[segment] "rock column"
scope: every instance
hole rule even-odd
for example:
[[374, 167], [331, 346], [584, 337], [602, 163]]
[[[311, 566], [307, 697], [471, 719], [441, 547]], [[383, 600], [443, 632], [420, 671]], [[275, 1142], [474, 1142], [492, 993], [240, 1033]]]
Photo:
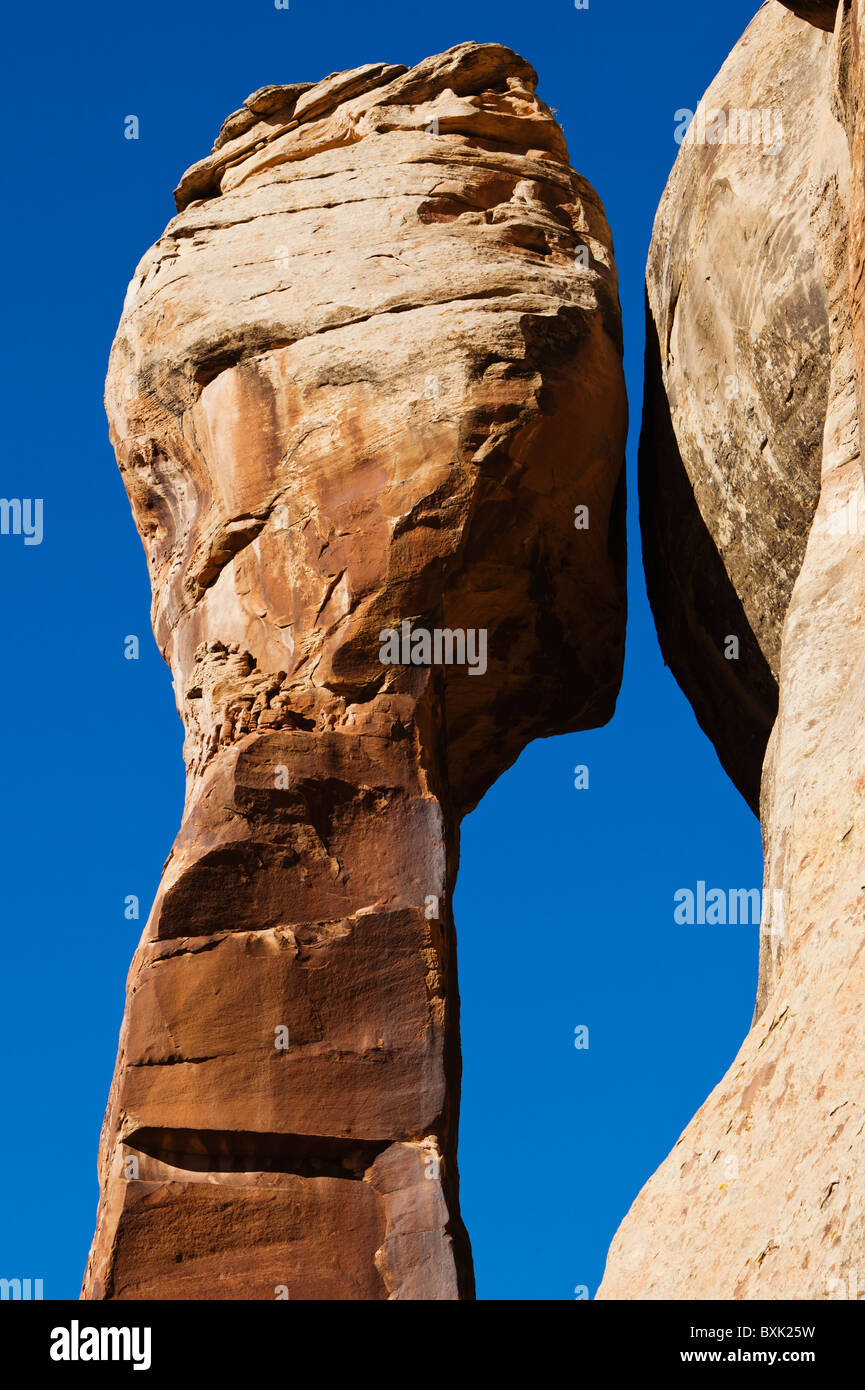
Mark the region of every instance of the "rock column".
[[609, 229], [596, 193], [571, 169], [561, 133], [525, 60], [497, 45], [464, 44], [411, 69], [374, 64], [311, 84], [262, 88], [227, 120], [211, 154], [181, 179], [177, 215], [135, 272], [111, 355], [106, 400], [114, 445], [151, 570], [154, 633], [170, 667], [186, 736], [187, 792], [184, 818], [129, 976], [126, 1011], [100, 1150], [101, 1202], [83, 1296], [90, 1298], [471, 1298], [470, 1246], [459, 1215], [456, 1157], [460, 1062], [452, 896], [461, 818], [533, 737], [605, 723], [612, 713], [621, 673], [625, 617], [623, 463], [626, 416], [617, 289]]

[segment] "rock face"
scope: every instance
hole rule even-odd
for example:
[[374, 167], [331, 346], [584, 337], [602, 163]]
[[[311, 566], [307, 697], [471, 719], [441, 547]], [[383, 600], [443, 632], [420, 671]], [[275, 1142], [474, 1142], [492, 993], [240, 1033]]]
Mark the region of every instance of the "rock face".
[[837, 8], [837, 0], [780, 0], [785, 7], [800, 17], [826, 31], [833, 32]]
[[[832, 107], [830, 37], [771, 4], [760, 11], [707, 94], [682, 146], [656, 217], [649, 258], [646, 392], [640, 478], [646, 572], [662, 648], [729, 774], [756, 810], [765, 746], [775, 718], [783, 624], [819, 496], [823, 427], [828, 395], [829, 308], [815, 219], [822, 194], [815, 162], [826, 130], [838, 134]], [[728, 636], [739, 639], [739, 660], [726, 659]]]
[[[865, 937], [862, 932], [865, 871], [865, 490], [860, 438], [860, 391], [851, 308], [861, 290], [862, 168], [851, 178], [851, 154], [861, 159], [861, 14], [844, 4], [833, 35], [772, 2], [762, 8], [703, 100], [706, 109], [780, 111], [783, 125], [771, 143], [683, 144], [656, 220], [648, 266], [649, 339], [640, 486], [647, 570], [664, 652], [729, 770], [753, 802], [765, 749], [759, 800], [766, 856], [756, 1021], [729, 1070], [635, 1202], [612, 1244], [600, 1298], [731, 1299], [861, 1297], [865, 1218]], [[727, 635], [740, 637], [740, 660], [724, 660]]]
[[186, 736], [187, 792], [184, 818], [129, 976], [127, 1006], [100, 1149], [101, 1198], [85, 1298], [456, 1298], [472, 1296], [471, 1254], [458, 1210], [456, 1155], [460, 1062], [452, 900], [461, 818], [533, 737], [605, 723], [612, 713], [621, 673], [625, 616], [623, 463], [626, 417], [617, 286], [609, 230], [597, 194], [571, 169], [560, 128], [535, 93], [535, 71], [507, 48], [467, 43], [409, 69], [375, 64], [310, 84], [264, 87], [226, 122], [211, 154], [180, 181], [175, 218], [135, 272], [112, 351], [106, 395], [111, 434], [150, 567], [155, 635], [170, 667]]
[[840, 13], [836, 46], [840, 105], [850, 145], [852, 170], [849, 236], [849, 255], [853, 330], [860, 371], [860, 382], [865, 384], [865, 0], [849, 0]]

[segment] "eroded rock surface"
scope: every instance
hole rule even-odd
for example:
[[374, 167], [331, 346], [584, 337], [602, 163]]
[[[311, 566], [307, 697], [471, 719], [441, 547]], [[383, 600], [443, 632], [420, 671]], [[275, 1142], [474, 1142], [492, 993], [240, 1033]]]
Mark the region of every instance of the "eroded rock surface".
[[[662, 650], [732, 778], [756, 809], [765, 746], [775, 718], [782, 628], [819, 495], [823, 428], [828, 396], [829, 306], [814, 220], [824, 193], [815, 161], [826, 131], [834, 131], [831, 37], [785, 12], [774, 2], [760, 11], [710, 89], [683, 145], [657, 213], [648, 263], [647, 375], [640, 480], [645, 565]], [[730, 635], [739, 643], [739, 660], [726, 659]]]
[[[534, 736], [597, 725], [611, 717], [621, 672], [625, 615], [622, 469], [626, 420], [618, 297], [610, 234], [598, 196], [570, 167], [563, 138], [525, 60], [497, 45], [464, 44], [411, 69], [375, 64], [312, 84], [263, 88], [226, 122], [211, 155], [183, 176], [176, 196], [179, 213], [134, 273], [111, 357], [106, 396], [111, 434], [151, 570], [154, 633], [170, 666], [186, 734], [187, 792], [184, 819], [130, 973], [126, 1011], [100, 1151], [101, 1199], [85, 1297], [455, 1299], [472, 1295], [471, 1258], [457, 1203], [456, 1138], [460, 1066], [451, 894], [457, 869], [459, 820]], [[483, 659], [470, 664], [382, 664], [383, 633], [424, 630], [485, 635]], [[589, 529], [575, 528], [575, 507], [588, 508]]]
[[[636, 1200], [612, 1243], [600, 1298], [748, 1299], [862, 1297], [865, 1241], [865, 786], [865, 497], [854, 326], [856, 219], [861, 217], [861, 168], [851, 180], [851, 155], [861, 138], [861, 65], [855, 73], [851, 6], [843, 6], [834, 33], [808, 23], [773, 1], [762, 8], [703, 100], [707, 108], [780, 110], [784, 137], [770, 144], [683, 146], [656, 220], [649, 262], [649, 393], [641, 455], [644, 543], [662, 646], [725, 764], [753, 801], [764, 746], [760, 803], [765, 855], [758, 995], [754, 1023], [734, 1063]], [[740, 636], [740, 661], [723, 659], [726, 634]]]
[[846, 0], [838, 17], [838, 32], [836, 43], [838, 74], [839, 105], [849, 140], [851, 156], [851, 196], [849, 230], [849, 258], [854, 341], [858, 357], [861, 383], [865, 383], [865, 0]]
[[834, 28], [837, 8], [837, 0], [780, 0], [785, 7], [803, 19], [826, 31], [832, 32]]

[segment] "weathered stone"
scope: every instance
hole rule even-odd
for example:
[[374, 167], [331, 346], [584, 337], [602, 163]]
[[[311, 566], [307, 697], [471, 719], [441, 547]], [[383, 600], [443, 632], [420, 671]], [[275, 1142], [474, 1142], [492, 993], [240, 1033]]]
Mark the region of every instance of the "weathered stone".
[[851, 157], [851, 182], [849, 236], [849, 250], [851, 301], [854, 341], [858, 358], [861, 382], [865, 382], [865, 0], [847, 0], [840, 13], [836, 34], [837, 76], [841, 117], [847, 130]]
[[[101, 1202], [85, 1297], [267, 1297], [448, 1298], [472, 1296], [471, 1262], [457, 1202], [456, 1137], [460, 1066], [451, 894], [457, 869], [459, 820], [533, 737], [600, 724], [611, 716], [620, 679], [624, 630], [623, 454], [626, 423], [617, 286], [609, 230], [596, 193], [570, 168], [563, 138], [525, 61], [498, 45], [463, 44], [410, 70], [377, 64], [308, 84], [262, 87], [225, 123], [211, 155], [180, 180], [177, 215], [135, 272], [111, 356], [106, 396], [112, 438], [151, 569], [154, 632], [170, 666], [186, 732], [187, 794], [183, 823], [135, 959], [100, 1154]], [[383, 664], [386, 632], [484, 633], [486, 641], [446, 664]], [[588, 529], [575, 527], [575, 507], [588, 507]]]
[[[645, 567], [662, 650], [728, 772], [755, 809], [765, 747], [776, 713], [782, 627], [818, 498], [823, 424], [827, 406], [829, 310], [812, 217], [822, 192], [802, 167], [825, 125], [834, 125], [830, 85], [831, 39], [772, 4], [760, 11], [705, 96], [680, 152], [657, 213], [649, 258], [646, 395], [640, 478]], [[738, 641], [738, 660], [728, 657], [730, 636]], [[729, 113], [752, 113], [748, 126], [737, 114], [735, 129]]]
[[[754, 1023], [730, 1069], [635, 1201], [612, 1244], [600, 1298], [734, 1299], [860, 1297], [865, 1239], [865, 1093], [862, 1058], [865, 1035], [865, 954], [862, 938], [865, 849], [862, 765], [865, 760], [865, 499], [849, 255], [850, 153], [837, 102], [838, 40], [771, 3], [762, 8], [705, 97], [707, 107], [780, 107], [786, 138], [777, 148], [719, 146], [681, 151], [656, 222], [648, 268], [650, 333], [660, 346], [642, 450], [645, 539], [665, 653], [743, 789], [753, 794], [755, 766], [736, 764], [736, 723], [749, 731], [751, 756], [756, 755], [755, 666], [730, 663], [729, 677], [713, 652], [723, 636], [711, 619], [734, 596], [780, 693], [762, 774], [761, 805], [765, 860], [758, 996]], [[680, 542], [681, 518], [717, 561], [702, 571]], [[705, 717], [709, 686], [721, 679], [726, 706]], [[729, 401], [717, 389], [727, 373], [737, 372], [739, 394]], [[674, 603], [689, 621], [678, 637], [668, 617]], [[705, 637], [698, 653], [681, 651], [696, 631]]]
[[801, 18], [819, 27], [825, 31], [832, 32], [834, 28], [838, 4], [838, 0], [780, 0], [783, 5]]

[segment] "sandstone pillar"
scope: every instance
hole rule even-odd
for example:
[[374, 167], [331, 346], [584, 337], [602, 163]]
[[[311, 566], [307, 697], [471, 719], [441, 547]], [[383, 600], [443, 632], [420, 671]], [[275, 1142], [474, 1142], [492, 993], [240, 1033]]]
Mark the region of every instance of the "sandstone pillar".
[[[465, 44], [409, 69], [375, 64], [316, 83], [263, 88], [226, 122], [212, 153], [180, 181], [177, 215], [135, 272], [111, 356], [106, 397], [113, 441], [151, 570], [154, 633], [171, 668], [186, 735], [187, 793], [184, 818], [129, 977], [126, 1013], [100, 1151], [101, 1200], [85, 1298], [464, 1298], [472, 1296], [471, 1254], [458, 1210], [456, 1153], [460, 1066], [452, 897], [461, 817], [534, 736], [597, 725], [611, 717], [621, 672], [625, 614], [622, 462], [626, 424], [618, 301], [610, 235], [598, 197], [570, 167], [563, 138], [525, 60], [496, 45]], [[408, 660], [383, 660], [389, 632], [421, 636]]]

